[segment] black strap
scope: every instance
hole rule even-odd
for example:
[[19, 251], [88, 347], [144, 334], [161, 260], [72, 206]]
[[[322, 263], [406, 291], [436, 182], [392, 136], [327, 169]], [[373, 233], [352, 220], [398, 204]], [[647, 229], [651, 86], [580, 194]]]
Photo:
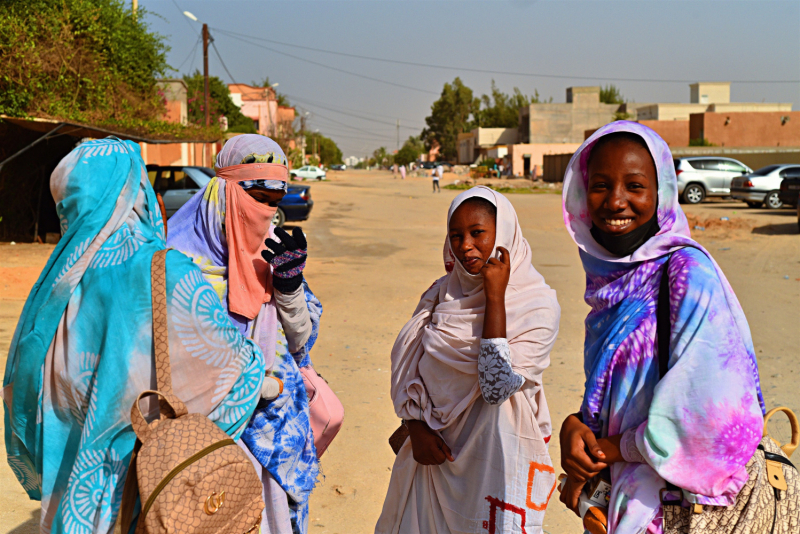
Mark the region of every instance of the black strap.
[[659, 366], [659, 379], [663, 379], [669, 368], [669, 354], [671, 330], [670, 317], [670, 295], [669, 276], [668, 269], [671, 256], [668, 256], [662, 267], [662, 271], [657, 302], [656, 318], [657, 320], [657, 347]]
[[[657, 300], [656, 318], [657, 322], [657, 351], [659, 367], [659, 380], [663, 378], [667, 373], [669, 369], [671, 328], [670, 317], [670, 295], [669, 274], [668, 270], [671, 257], [669, 255], [663, 265]], [[679, 490], [679, 488], [666, 480], [666, 489], [671, 492]], [[668, 503], [671, 504], [681, 504], [679, 501]], [[664, 502], [662, 497], [662, 504], [667, 504]]]

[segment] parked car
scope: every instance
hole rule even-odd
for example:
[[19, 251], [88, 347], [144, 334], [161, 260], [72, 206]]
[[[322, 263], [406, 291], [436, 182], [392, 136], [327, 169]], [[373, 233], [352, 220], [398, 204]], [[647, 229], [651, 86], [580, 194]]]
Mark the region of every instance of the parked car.
[[753, 172], [750, 168], [735, 159], [718, 157], [685, 157], [674, 159], [675, 170], [677, 178], [680, 200], [689, 204], [696, 204], [702, 202], [706, 197], [715, 196], [730, 196], [731, 181], [735, 178]]
[[425, 169], [433, 169], [437, 166], [436, 162], [425, 161], [427, 162], [423, 162], [420, 164], [420, 168]]
[[796, 167], [787, 170], [784, 178], [781, 183], [779, 191], [779, 198], [784, 205], [794, 206], [798, 206], [798, 196], [800, 193], [800, 167]]
[[326, 179], [326, 172], [322, 169], [316, 166], [307, 165], [296, 169], [292, 169], [290, 172], [291, 177], [296, 179], [311, 180], [322, 180]]
[[[147, 165], [147, 170], [151, 183], [156, 191], [161, 193], [164, 203], [168, 219], [176, 212], [195, 194], [207, 185], [215, 175], [214, 171], [208, 167], [192, 166], [169, 166]], [[290, 184], [287, 193], [278, 205], [278, 209], [273, 219], [273, 225], [282, 226], [287, 222], [291, 222], [307, 220], [314, 204], [310, 194], [310, 186]]]
[[769, 209], [778, 209], [784, 206], [780, 196], [780, 190], [782, 179], [800, 174], [800, 165], [794, 164], [778, 164], [764, 167], [733, 181], [731, 185], [731, 194], [732, 198], [745, 201], [750, 208], [757, 208], [763, 205]]
[[330, 166], [330, 170], [342, 171], [346, 170], [347, 166], [344, 164], [333, 164]]

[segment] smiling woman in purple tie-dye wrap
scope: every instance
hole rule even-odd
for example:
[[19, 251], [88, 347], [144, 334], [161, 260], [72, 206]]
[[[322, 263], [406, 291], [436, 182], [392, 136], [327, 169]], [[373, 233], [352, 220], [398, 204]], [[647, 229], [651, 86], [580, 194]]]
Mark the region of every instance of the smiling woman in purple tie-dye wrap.
[[[731, 505], [747, 479], [746, 465], [759, 443], [763, 421], [763, 402], [751, 334], [741, 307], [724, 274], [708, 252], [690, 237], [687, 220], [678, 203], [677, 183], [672, 156], [666, 143], [651, 128], [621, 120], [597, 130], [574, 155], [565, 174], [563, 200], [565, 225], [578, 246], [587, 278], [585, 301], [592, 308], [585, 321], [586, 333], [584, 358], [585, 392], [580, 412], [565, 419], [561, 432], [562, 464], [568, 475], [561, 500], [574, 510], [584, 481], [609, 465], [612, 482], [608, 519], [610, 534], [658, 533], [662, 531], [659, 492], [667, 481], [683, 489], [688, 500], [704, 505]], [[656, 342], [656, 306], [662, 267], [668, 261], [670, 296], [670, 343], [669, 370], [660, 381]]]

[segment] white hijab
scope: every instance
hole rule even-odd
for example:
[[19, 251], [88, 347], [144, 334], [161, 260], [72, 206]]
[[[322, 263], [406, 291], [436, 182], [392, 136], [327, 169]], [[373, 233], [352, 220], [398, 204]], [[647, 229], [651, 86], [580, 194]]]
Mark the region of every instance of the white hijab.
[[[477, 363], [485, 309], [482, 275], [470, 275], [456, 259], [451, 249], [448, 230], [444, 246], [444, 262], [448, 274], [438, 280], [423, 296], [411, 319], [401, 331], [392, 350], [392, 397], [398, 417], [409, 419], [424, 419], [431, 428], [438, 430], [448, 426], [480, 397]], [[532, 404], [541, 390], [542, 373], [549, 364], [549, 354], [557, 337], [560, 309], [554, 292], [530, 263], [532, 255], [528, 242], [524, 239], [515, 210], [505, 196], [480, 185], [455, 197], [448, 212], [448, 224], [455, 210], [466, 200], [475, 197], [487, 200], [497, 207], [497, 229], [493, 257], [498, 257], [497, 247], [502, 246], [510, 252], [511, 274], [506, 293], [507, 336], [511, 349], [512, 368], [528, 380], [523, 389]], [[533, 406], [540, 428], [549, 435], [550, 423], [548, 409], [538, 410], [544, 406]], [[429, 369], [438, 368], [436, 373], [420, 371], [420, 363], [424, 357], [423, 366]]]

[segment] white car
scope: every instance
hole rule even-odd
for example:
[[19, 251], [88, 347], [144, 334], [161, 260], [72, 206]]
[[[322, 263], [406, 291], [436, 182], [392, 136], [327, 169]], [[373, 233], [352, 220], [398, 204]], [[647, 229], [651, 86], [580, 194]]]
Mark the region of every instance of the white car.
[[733, 199], [743, 200], [752, 208], [758, 208], [763, 205], [769, 209], [778, 209], [783, 207], [783, 203], [780, 198], [780, 188], [782, 180], [800, 170], [800, 166], [793, 164], [778, 164], [764, 167], [742, 177], [733, 180], [731, 184], [731, 195]]
[[326, 180], [326, 172], [322, 169], [320, 167], [307, 165], [290, 171], [290, 174], [292, 178], [304, 180]]

